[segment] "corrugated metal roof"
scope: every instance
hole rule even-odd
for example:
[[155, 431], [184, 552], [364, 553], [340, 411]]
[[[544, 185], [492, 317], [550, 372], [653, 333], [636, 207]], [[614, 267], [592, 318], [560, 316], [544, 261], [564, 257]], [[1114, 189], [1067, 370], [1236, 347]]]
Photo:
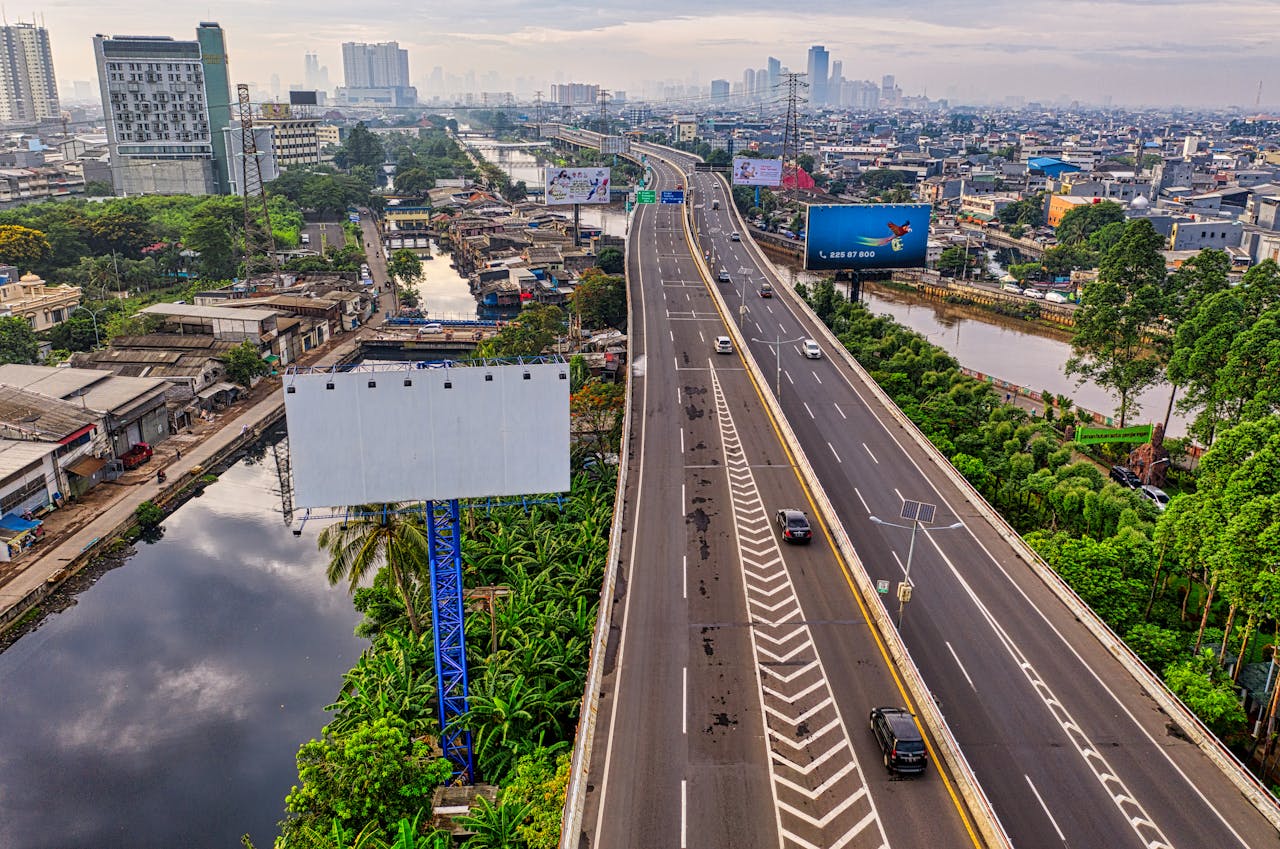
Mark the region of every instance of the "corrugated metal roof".
[[56, 452], [61, 446], [55, 442], [41, 442], [6, 439], [0, 438], [0, 478], [6, 478], [11, 475], [21, 472], [47, 455]]
[[0, 385], [0, 425], [13, 431], [55, 441], [87, 425], [97, 423], [100, 414], [73, 403], [52, 398], [15, 387]]

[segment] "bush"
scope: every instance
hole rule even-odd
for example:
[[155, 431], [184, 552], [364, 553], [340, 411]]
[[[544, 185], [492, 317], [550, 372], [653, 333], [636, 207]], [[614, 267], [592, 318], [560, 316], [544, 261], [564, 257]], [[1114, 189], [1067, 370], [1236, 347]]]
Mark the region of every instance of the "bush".
[[163, 520], [165, 516], [165, 511], [151, 500], [147, 500], [140, 504], [136, 509], [134, 515], [135, 521], [144, 529], [149, 529], [158, 526]]

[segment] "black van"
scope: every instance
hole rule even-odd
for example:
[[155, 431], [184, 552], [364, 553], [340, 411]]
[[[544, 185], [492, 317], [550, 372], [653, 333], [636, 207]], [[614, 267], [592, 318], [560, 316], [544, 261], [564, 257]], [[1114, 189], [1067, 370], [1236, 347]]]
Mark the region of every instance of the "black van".
[[900, 774], [922, 774], [925, 770], [927, 754], [924, 743], [911, 713], [904, 708], [894, 707], [879, 707], [870, 711], [870, 727], [883, 753], [883, 764], [892, 772]]

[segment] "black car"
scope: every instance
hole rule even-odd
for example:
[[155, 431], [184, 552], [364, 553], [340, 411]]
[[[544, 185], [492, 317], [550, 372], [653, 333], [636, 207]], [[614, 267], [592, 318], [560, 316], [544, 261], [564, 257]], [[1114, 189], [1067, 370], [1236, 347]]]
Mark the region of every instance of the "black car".
[[1110, 468], [1109, 475], [1110, 479], [1122, 485], [1135, 490], [1141, 486], [1141, 481], [1137, 474], [1127, 467], [1118, 465], [1114, 465]]
[[812, 532], [810, 524], [805, 513], [799, 510], [785, 508], [777, 511], [775, 519], [779, 527], [782, 537], [788, 542], [793, 543], [806, 544], [810, 542], [812, 536]]
[[884, 765], [892, 772], [900, 774], [922, 774], [925, 769], [927, 755], [923, 739], [911, 713], [904, 708], [896, 707], [879, 707], [871, 710], [869, 720], [872, 732], [882, 751]]

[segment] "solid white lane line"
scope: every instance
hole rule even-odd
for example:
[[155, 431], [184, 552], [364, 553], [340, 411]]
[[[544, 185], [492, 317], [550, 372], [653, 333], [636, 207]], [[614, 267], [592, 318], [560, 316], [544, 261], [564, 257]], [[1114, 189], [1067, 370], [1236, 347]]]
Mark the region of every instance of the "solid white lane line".
[[1029, 776], [1023, 775], [1032, 791], [1061, 840], [1065, 842], [1066, 838]]
[[838, 403], [833, 401], [833, 405], [837, 411], [843, 418], [847, 420], [847, 415], [843, 413]]
[[827, 444], [833, 455], [836, 457], [837, 461], [843, 463], [839, 455], [834, 448], [828, 440]]
[[871, 513], [870, 508], [862, 495], [856, 486], [853, 489], [869, 516]]
[[681, 813], [680, 836], [680, 845], [681, 849], [687, 849], [687, 785], [686, 780], [681, 779]]
[[687, 578], [687, 554], [682, 556], [682, 598], [687, 599], [687, 589], [688, 585]]
[[683, 667], [682, 670], [682, 734], [687, 734], [687, 667]]
[[819, 376], [817, 375], [816, 370], [812, 371], [811, 372], [815, 380], [820, 384], [824, 383], [823, 382]]
[[878, 460], [864, 441], [862, 444], [864, 448], [873, 461], [877, 464], [879, 464]]
[[944, 641], [946, 645], [957, 665], [973, 690], [976, 694], [976, 686], [964, 666], [961, 662], [957, 654], [949, 641]]
[[802, 402], [806, 410], [812, 419], [816, 419], [816, 418], [812, 410], [808, 406], [807, 402]]

